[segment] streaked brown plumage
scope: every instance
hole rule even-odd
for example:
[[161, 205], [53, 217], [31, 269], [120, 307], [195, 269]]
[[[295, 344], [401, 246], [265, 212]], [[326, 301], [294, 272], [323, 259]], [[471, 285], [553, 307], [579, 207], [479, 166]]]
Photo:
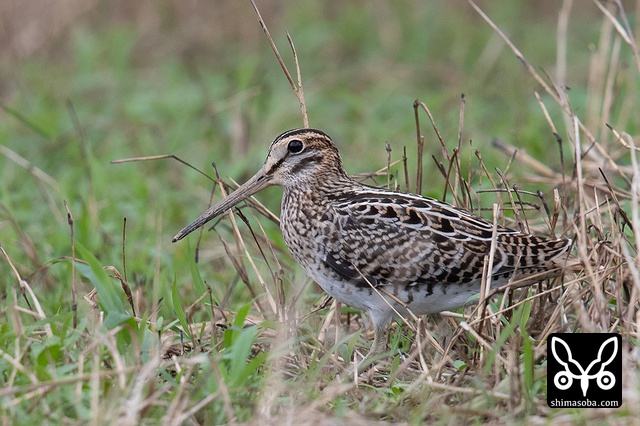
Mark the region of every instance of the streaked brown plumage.
[[[489, 254], [493, 232], [493, 224], [485, 219], [435, 199], [366, 186], [351, 179], [346, 173], [336, 146], [324, 132], [311, 129], [298, 129], [282, 133], [271, 145], [264, 166], [242, 186], [209, 209], [174, 237], [175, 242], [255, 193], [271, 185], [283, 187], [281, 226], [285, 242], [295, 259], [326, 292], [341, 302], [368, 312], [375, 327], [375, 338], [370, 355], [382, 352], [386, 347], [387, 327], [395, 312], [406, 313], [408, 308], [416, 315], [435, 313], [460, 307], [480, 289], [485, 258]], [[541, 238], [498, 226], [492, 274], [492, 288], [536, 274], [547, 272], [568, 249], [571, 240]]]

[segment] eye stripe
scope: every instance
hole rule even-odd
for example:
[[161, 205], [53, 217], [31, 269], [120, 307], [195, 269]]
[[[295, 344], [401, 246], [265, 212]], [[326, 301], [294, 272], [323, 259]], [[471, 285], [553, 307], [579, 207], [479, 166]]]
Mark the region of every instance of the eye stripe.
[[268, 170], [267, 175], [271, 175], [281, 166], [284, 161], [284, 158], [279, 160]]
[[313, 163], [317, 163], [322, 161], [323, 157], [322, 155], [315, 155], [309, 157], [303, 158], [297, 163], [292, 167], [291, 172], [295, 174], [304, 169], [309, 165]]

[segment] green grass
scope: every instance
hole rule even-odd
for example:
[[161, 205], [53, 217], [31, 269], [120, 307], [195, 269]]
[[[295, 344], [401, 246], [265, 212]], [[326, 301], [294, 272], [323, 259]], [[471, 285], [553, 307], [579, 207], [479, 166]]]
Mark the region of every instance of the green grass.
[[[291, 33], [298, 53], [311, 126], [325, 130], [336, 140], [349, 173], [379, 171], [387, 165], [386, 141], [392, 145], [392, 160], [399, 160], [406, 146], [411, 191], [415, 188], [417, 155], [413, 101], [418, 98], [430, 108], [450, 156], [457, 145], [461, 94], [466, 97], [459, 167], [451, 175], [468, 180], [472, 192], [492, 188], [489, 177], [499, 183], [496, 166], [521, 190], [542, 191], [553, 212], [553, 188], [559, 188], [564, 203], [556, 230], [577, 240], [573, 255], [613, 271], [608, 275], [595, 272], [571, 276], [551, 293], [565, 311], [560, 318], [535, 288], [531, 300], [503, 313], [484, 317], [467, 308], [465, 324], [459, 316], [395, 326], [390, 351], [377, 373], [364, 374], [356, 383], [347, 370], [354, 353], [368, 351], [367, 320], [350, 308], [319, 307], [323, 296], [289, 256], [276, 224], [252, 208], [241, 209], [247, 220], [223, 218], [214, 231], [173, 245], [171, 237], [206, 208], [214, 183], [173, 158], [114, 164], [112, 160], [167, 154], [175, 155], [213, 178], [212, 161], [223, 179], [244, 180], [261, 165], [270, 142], [282, 131], [302, 125], [298, 103], [267, 44], [248, 2], [243, 8], [227, 6], [227, 15], [209, 4], [200, 4], [202, 17], [225, 17], [205, 24], [188, 14], [169, 19], [175, 7], [169, 0], [150, 10], [162, 25], [146, 27], [141, 17], [106, 3], [74, 19], [49, 48], [4, 62], [0, 74], [0, 233], [0, 289], [0, 418], [3, 424], [158, 424], [212, 424], [265, 421], [332, 422], [483, 423], [630, 421], [637, 415], [634, 350], [637, 271], [626, 263], [637, 256], [638, 242], [623, 216], [640, 229], [628, 182], [640, 172], [630, 153], [604, 126], [604, 120], [620, 132], [638, 133], [637, 65], [631, 47], [622, 41], [618, 57], [611, 42], [600, 56], [597, 50], [607, 22], [595, 6], [572, 7], [567, 35], [567, 85], [571, 108], [598, 140], [582, 161], [583, 182], [576, 181], [572, 119], [540, 87], [508, 48], [466, 2], [351, 3], [302, 1], [290, 6], [263, 6], [268, 26], [290, 70], [294, 68], [284, 31]], [[625, 385], [625, 406], [619, 410], [552, 410], [546, 406], [545, 334], [567, 325], [576, 331], [613, 330], [623, 334], [629, 378]], [[485, 10], [540, 74], [555, 76], [558, 8], [505, 1], [491, 3]], [[423, 194], [441, 198], [446, 184], [431, 156], [449, 167], [425, 113], [420, 113], [421, 131], [425, 138]], [[557, 173], [547, 176], [491, 146], [494, 138], [513, 144]], [[563, 141], [563, 163], [554, 137], [533, 92], [539, 92]], [[280, 189], [271, 189], [257, 196], [271, 212], [279, 212]], [[525, 213], [536, 231], [548, 232], [541, 212]], [[613, 191], [621, 208], [612, 199], [593, 214], [595, 187], [601, 203]], [[594, 70], [616, 64], [614, 86], [606, 86], [608, 75]], [[444, 357], [425, 339], [428, 332], [448, 350]], [[403, 163], [391, 168], [401, 188], [405, 188]], [[508, 196], [481, 194], [484, 208]], [[489, 303], [490, 312], [500, 312], [500, 298]], [[488, 176], [482, 170], [474, 150], [480, 150]], [[604, 170], [612, 185], [609, 192], [598, 169]], [[30, 18], [35, 22], [47, 17], [43, 10]], [[513, 213], [500, 219], [513, 226]], [[590, 143], [581, 132], [583, 152]], [[200, 262], [193, 262], [197, 243]]]

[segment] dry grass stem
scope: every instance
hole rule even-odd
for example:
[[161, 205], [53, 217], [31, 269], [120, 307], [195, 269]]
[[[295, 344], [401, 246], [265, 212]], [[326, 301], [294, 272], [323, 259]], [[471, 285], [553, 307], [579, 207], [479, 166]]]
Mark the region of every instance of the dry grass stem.
[[300, 69], [294, 45], [290, 36], [287, 32], [287, 36], [295, 61], [298, 80], [298, 86], [294, 81], [283, 60], [260, 12], [254, 0], [250, 1], [258, 17], [259, 22], [280, 65], [296, 96], [300, 104], [303, 119], [303, 123], [305, 128], [309, 127], [306, 104], [304, 99], [304, 95], [302, 85]]

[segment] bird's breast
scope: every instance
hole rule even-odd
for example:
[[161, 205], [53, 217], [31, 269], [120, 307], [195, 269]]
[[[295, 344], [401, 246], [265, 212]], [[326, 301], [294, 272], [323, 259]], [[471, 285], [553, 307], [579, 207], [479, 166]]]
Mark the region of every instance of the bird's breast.
[[324, 202], [307, 194], [285, 194], [282, 203], [280, 225], [285, 243], [295, 259], [307, 272], [320, 262], [323, 250], [328, 242], [326, 234], [327, 223], [330, 219], [330, 206]]

